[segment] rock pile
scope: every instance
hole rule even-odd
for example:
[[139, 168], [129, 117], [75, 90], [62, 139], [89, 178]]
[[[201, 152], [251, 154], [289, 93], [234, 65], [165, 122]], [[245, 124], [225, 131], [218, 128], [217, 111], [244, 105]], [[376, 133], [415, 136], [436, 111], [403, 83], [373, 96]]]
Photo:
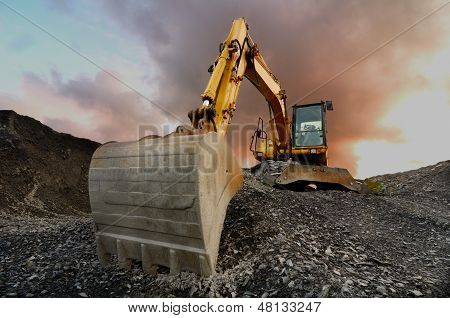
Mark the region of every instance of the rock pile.
[[[224, 297], [450, 297], [449, 278], [449, 181], [450, 161], [410, 172], [376, 177], [383, 186], [379, 194], [360, 195], [355, 193], [334, 191], [296, 192], [270, 188], [247, 173], [243, 190], [234, 197], [228, 208], [221, 244], [217, 273], [209, 278], [203, 278], [191, 273], [169, 276], [166, 268], [160, 268], [157, 275], [144, 275], [138, 264], [130, 271], [122, 271], [115, 266], [101, 267], [96, 258], [92, 222], [88, 217], [63, 216], [58, 218], [23, 217], [2, 221], [0, 235], [0, 296], [45, 297], [107, 297], [111, 296], [128, 297], [199, 297], [203, 296]], [[427, 187], [423, 191], [415, 187]]]

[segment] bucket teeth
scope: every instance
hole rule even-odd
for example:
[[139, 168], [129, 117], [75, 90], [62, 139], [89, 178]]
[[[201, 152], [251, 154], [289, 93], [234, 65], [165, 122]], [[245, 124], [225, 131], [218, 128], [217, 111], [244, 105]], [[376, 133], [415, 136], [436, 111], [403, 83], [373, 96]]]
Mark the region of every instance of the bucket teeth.
[[141, 254], [142, 268], [144, 272], [151, 274], [156, 274], [157, 268], [157, 264], [156, 262], [152, 260], [152, 256], [149, 251], [146, 245], [142, 243], [140, 244], [141, 248]]
[[111, 261], [111, 255], [107, 250], [104, 245], [99, 235], [96, 235], [96, 240], [97, 252], [98, 258], [100, 263], [105, 266], [109, 264]]
[[117, 239], [116, 241], [117, 251], [117, 255], [119, 267], [123, 268], [124, 269], [131, 269], [132, 260], [128, 257], [127, 250], [121, 240]]
[[144, 272], [155, 273], [158, 265], [169, 267], [171, 275], [186, 270], [195, 272], [205, 276], [211, 275], [215, 269], [221, 233], [228, 203], [232, 196], [242, 187], [243, 179], [242, 172], [225, 139], [215, 133], [185, 136], [172, 136], [122, 143], [108, 143], [97, 149], [92, 158], [89, 174], [89, 189], [91, 208], [96, 227], [97, 253], [101, 264], [107, 264], [111, 254], [117, 254], [119, 267], [130, 268], [133, 259], [141, 262]]
[[179, 273], [180, 273], [180, 262], [178, 258], [178, 256], [175, 250], [171, 249], [170, 248], [169, 255], [170, 273], [171, 275], [175, 275]]
[[200, 274], [203, 276], [207, 276], [211, 275], [215, 273], [215, 270], [210, 267], [212, 266], [209, 266], [207, 259], [204, 255], [198, 255], [199, 266], [200, 270]]

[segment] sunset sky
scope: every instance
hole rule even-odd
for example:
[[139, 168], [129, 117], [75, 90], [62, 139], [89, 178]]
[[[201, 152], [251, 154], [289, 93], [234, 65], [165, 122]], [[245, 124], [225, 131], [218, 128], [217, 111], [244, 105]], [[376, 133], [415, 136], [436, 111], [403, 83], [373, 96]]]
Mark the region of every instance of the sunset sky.
[[[201, 94], [208, 80], [208, 68], [217, 55], [219, 44], [227, 35], [233, 18], [244, 16], [249, 24], [250, 33], [270, 67], [285, 88], [291, 105], [363, 57], [368, 57], [300, 102], [304, 103], [332, 99], [336, 109], [327, 116], [330, 164], [347, 168], [359, 178], [411, 169], [450, 159], [449, 134], [450, 128], [450, 7], [445, 0], [360, 0], [337, 0], [269, 1], [254, 0], [208, 1], [180, 0], [158, 1], [52, 1], [0, 0], [0, 109], [12, 109], [21, 114], [36, 118], [56, 130], [99, 141], [137, 139], [139, 125], [153, 125], [166, 134], [178, 125], [188, 123], [187, 112], [199, 106]], [[252, 164], [248, 143], [258, 117], [267, 117], [267, 103], [249, 83], [244, 82], [239, 96], [230, 139], [244, 166]]]

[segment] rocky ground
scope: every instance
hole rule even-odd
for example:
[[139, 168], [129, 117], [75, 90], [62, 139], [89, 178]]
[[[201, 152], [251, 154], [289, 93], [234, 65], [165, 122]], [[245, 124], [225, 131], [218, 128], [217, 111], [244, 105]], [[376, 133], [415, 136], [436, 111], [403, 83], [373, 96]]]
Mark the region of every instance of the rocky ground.
[[436, 165], [404, 173], [375, 177], [381, 185], [375, 193], [366, 195], [335, 191], [297, 192], [271, 188], [247, 173], [244, 188], [232, 199], [227, 212], [216, 274], [206, 279], [189, 272], [174, 276], [168, 275], [167, 269], [160, 268], [158, 275], [145, 275], [137, 264], [132, 271], [119, 270], [115, 265], [103, 267], [97, 262], [92, 220], [84, 216], [61, 216], [57, 218], [47, 218], [18, 215], [0, 218], [0, 295], [8, 297], [138, 297], [349, 297], [450, 297], [450, 291], [450, 197], [450, 161], [445, 161]]
[[9, 111], [0, 111], [0, 296], [7, 297], [242, 297], [450, 297], [450, 161], [408, 172], [373, 177], [371, 185], [375, 192], [367, 195], [336, 191], [297, 192], [272, 188], [262, 183], [247, 172], [243, 189], [233, 198], [229, 205], [223, 231], [216, 275], [204, 279], [190, 272], [170, 277], [166, 268], [160, 268], [157, 275], [145, 275], [137, 263], [131, 271], [119, 270], [115, 264], [105, 268], [98, 263], [87, 190], [87, 177], [89, 161], [98, 143], [56, 132], [35, 120]]

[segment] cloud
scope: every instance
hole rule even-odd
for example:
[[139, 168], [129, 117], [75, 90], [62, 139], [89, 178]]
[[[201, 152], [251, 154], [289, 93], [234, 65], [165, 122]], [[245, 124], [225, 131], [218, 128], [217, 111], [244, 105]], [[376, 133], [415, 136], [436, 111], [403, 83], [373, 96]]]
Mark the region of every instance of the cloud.
[[158, 133], [163, 133], [160, 126], [165, 126], [165, 133], [176, 125], [158, 110], [148, 104], [137, 94], [125, 88], [115, 80], [103, 72], [98, 73], [94, 78], [80, 76], [74, 79], [64, 80], [62, 75], [56, 71], [52, 71], [49, 78], [44, 78], [32, 73], [25, 73], [23, 79], [23, 90], [26, 94], [21, 97], [14, 97], [4, 94], [0, 94], [0, 102], [3, 108], [11, 107], [20, 113], [30, 115], [40, 120], [56, 130], [70, 133], [79, 136], [105, 142], [111, 140], [134, 140], [140, 137], [139, 128], [144, 126], [148, 130], [154, 127], [159, 128]]
[[[139, 74], [138, 85], [142, 92], [148, 85], [151, 96], [169, 112], [187, 120], [186, 112], [199, 106], [201, 100], [200, 96], [209, 78], [207, 70], [217, 55], [219, 44], [227, 35], [233, 18], [244, 16], [249, 24], [251, 34], [269, 65], [287, 91], [290, 105], [366, 54], [394, 35], [404, 30], [440, 4], [439, 0], [428, 1], [412, 0], [395, 1], [383, 0], [338, 1], [332, 0], [306, 1], [233, 0], [227, 1], [170, 0], [164, 1], [130, 1], [108, 0], [103, 3], [104, 12], [120, 29], [114, 39], [121, 38], [124, 46], [130, 43], [130, 55], [143, 62], [130, 74]], [[354, 147], [362, 142], [366, 143], [384, 141], [394, 144], [409, 144], [409, 150], [416, 142], [404, 123], [385, 119], [397, 109], [403, 108], [408, 96], [424, 96], [422, 90], [444, 92], [448, 102], [449, 72], [438, 78], [434, 75], [443, 63], [427, 67], [431, 56], [446, 47], [450, 36], [444, 8], [380, 50], [375, 54], [302, 101], [306, 103], [328, 99], [334, 102], [335, 110], [328, 113], [328, 131], [330, 165], [349, 168], [353, 174], [358, 168], [379, 165], [373, 154]], [[47, 77], [33, 73], [23, 74], [23, 96], [12, 96], [0, 92], [0, 102], [20, 112], [37, 118], [57, 129], [100, 141], [137, 139], [139, 125], [143, 123], [162, 128], [158, 133], [167, 133], [177, 125], [174, 120], [103, 72], [91, 77], [81, 75], [70, 79], [58, 72], [52, 70]], [[230, 138], [241, 160], [251, 162], [251, 154], [248, 150], [250, 138], [258, 117], [268, 118], [266, 101], [249, 82], [244, 81], [237, 103], [237, 110], [230, 129]], [[112, 71], [124, 70], [130, 75], [128, 66], [118, 63], [112, 51], [111, 58], [100, 63]], [[136, 41], [145, 45], [147, 57], [134, 50]], [[420, 116], [420, 112], [414, 111], [412, 116]], [[416, 155], [408, 151], [408, 156]]]
[[[201, 2], [193, 0], [149, 1], [105, 1], [104, 6], [119, 25], [146, 44], [149, 56], [159, 68], [157, 81], [160, 97], [172, 112], [185, 112], [198, 106], [200, 102], [199, 96], [208, 80], [207, 68], [218, 52], [218, 45], [226, 36], [233, 18], [244, 15], [250, 26], [250, 32], [273, 71], [284, 85], [291, 103], [321, 84], [394, 35], [404, 30], [438, 5], [439, 1], [331, 1], [244, 1], [238, 0]], [[336, 111], [329, 113], [330, 164], [347, 167], [355, 173], [358, 158], [351, 148], [359, 140], [388, 140], [401, 143], [403, 137], [401, 129], [383, 126], [381, 119], [392, 108], [391, 100], [414, 85], [420, 75], [409, 73], [410, 63], [417, 55], [432, 52], [448, 37], [447, 26], [442, 14], [437, 13], [353, 69], [303, 101], [304, 103], [327, 99], [334, 101]], [[250, 85], [245, 84], [240, 93], [234, 125], [243, 125], [256, 122], [258, 116], [267, 117], [267, 104]], [[248, 140], [239, 145], [239, 153], [248, 153]]]

